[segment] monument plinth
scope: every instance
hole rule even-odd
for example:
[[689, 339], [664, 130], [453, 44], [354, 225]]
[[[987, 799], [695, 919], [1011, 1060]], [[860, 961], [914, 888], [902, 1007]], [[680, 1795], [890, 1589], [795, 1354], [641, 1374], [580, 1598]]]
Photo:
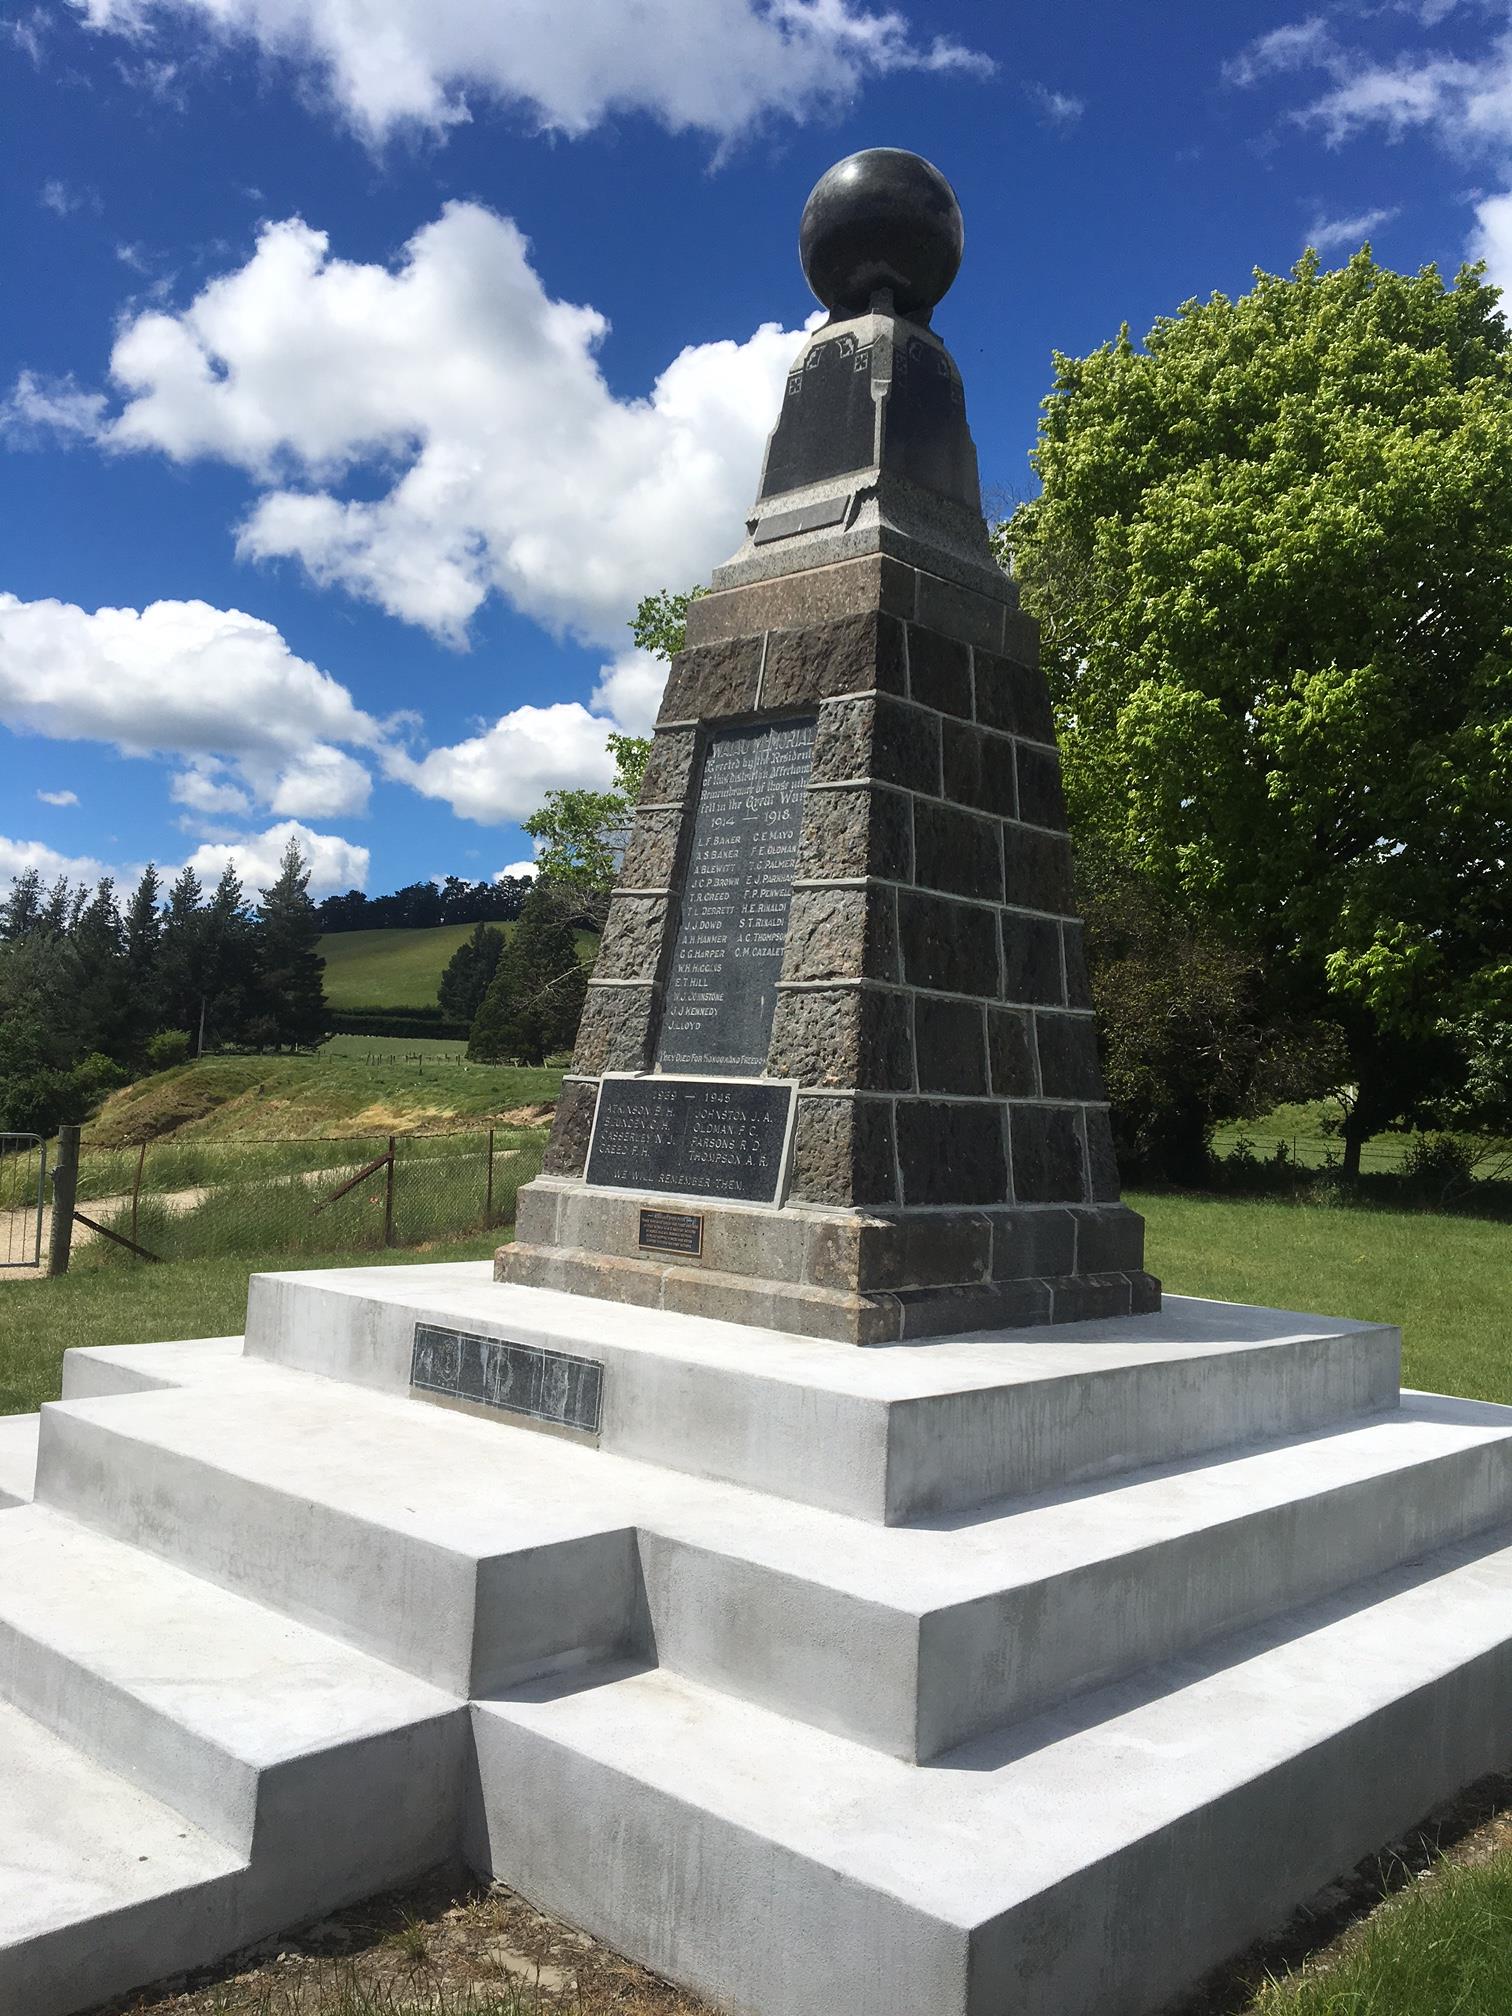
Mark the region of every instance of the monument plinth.
[[1143, 1270], [1143, 1221], [1121, 1204], [1072, 879], [1054, 724], [1032, 624], [991, 553], [959, 371], [927, 321], [961, 258], [961, 216], [947, 182], [917, 157], [879, 149], [832, 169], [811, 196], [800, 234], [806, 269], [832, 318], [809, 338], [791, 370], [743, 545], [690, 611], [686, 648], [673, 659], [645, 781], [541, 1179], [520, 1193], [517, 1241], [498, 1255], [499, 1278], [861, 1343], [1155, 1310], [1160, 1290]]

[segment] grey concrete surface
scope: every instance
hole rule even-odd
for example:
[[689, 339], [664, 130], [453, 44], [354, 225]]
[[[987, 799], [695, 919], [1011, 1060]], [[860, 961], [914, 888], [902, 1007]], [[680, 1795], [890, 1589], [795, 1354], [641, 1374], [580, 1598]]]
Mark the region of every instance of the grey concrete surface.
[[[248, 1337], [70, 1354], [63, 1400], [42, 1410], [34, 1503], [0, 1519], [0, 1775], [18, 1794], [0, 1806], [0, 2016], [58, 2016], [399, 1881], [454, 1851], [722, 2005], [764, 2016], [1138, 2016], [1503, 1754], [1512, 1682], [1512, 1410], [1397, 1391], [1397, 1334], [1389, 1328], [1172, 1299], [1160, 1316], [874, 1352], [492, 1286], [484, 1269], [437, 1267], [259, 1279]], [[594, 1355], [606, 1366], [605, 1429], [598, 1447], [414, 1403], [401, 1380], [417, 1319]]]
[[248, 1312], [248, 1355], [388, 1392], [407, 1393], [415, 1320], [587, 1353], [606, 1365], [603, 1449], [761, 1490], [883, 1522], [969, 1508], [1000, 1496], [1041, 1491], [1265, 1437], [1299, 1433], [1396, 1403], [1401, 1345], [1395, 1328], [1171, 1296], [1154, 1316], [992, 1332], [863, 1352], [774, 1331], [492, 1282], [486, 1263], [254, 1276]]
[[40, 1421], [38, 1413], [0, 1418], [0, 1509], [9, 1509], [29, 1502], [33, 1495]]

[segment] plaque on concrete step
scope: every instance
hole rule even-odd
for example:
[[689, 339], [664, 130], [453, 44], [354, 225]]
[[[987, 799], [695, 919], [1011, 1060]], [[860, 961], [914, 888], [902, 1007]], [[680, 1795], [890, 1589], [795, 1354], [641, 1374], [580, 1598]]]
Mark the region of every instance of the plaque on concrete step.
[[590, 1185], [767, 1203], [779, 1202], [794, 1100], [794, 1089], [789, 1083], [610, 1075], [601, 1081], [585, 1176]]
[[718, 731], [710, 738], [703, 761], [694, 827], [659, 1035], [657, 1065], [662, 1072], [758, 1074], [766, 1067], [816, 724], [812, 718]]
[[421, 1322], [415, 1326], [412, 1354], [411, 1390], [422, 1397], [475, 1412], [491, 1411], [566, 1431], [596, 1436], [600, 1423], [604, 1369], [600, 1361], [510, 1340], [453, 1330]]
[[693, 1257], [702, 1257], [704, 1218], [702, 1213], [676, 1212], [644, 1207], [639, 1214], [638, 1244], [642, 1249]]

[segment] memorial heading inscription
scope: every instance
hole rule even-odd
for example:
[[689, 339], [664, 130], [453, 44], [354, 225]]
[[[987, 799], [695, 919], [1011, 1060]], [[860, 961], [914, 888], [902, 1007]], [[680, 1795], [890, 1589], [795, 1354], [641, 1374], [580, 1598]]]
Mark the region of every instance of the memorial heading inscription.
[[778, 1200], [793, 1097], [792, 1086], [778, 1082], [714, 1082], [684, 1078], [607, 1076], [602, 1080], [585, 1176], [588, 1184], [772, 1203]]
[[692, 839], [658, 1045], [657, 1067], [664, 1072], [758, 1074], [765, 1070], [791, 901], [793, 879], [816, 724], [812, 719], [725, 730], [711, 737], [703, 763]]

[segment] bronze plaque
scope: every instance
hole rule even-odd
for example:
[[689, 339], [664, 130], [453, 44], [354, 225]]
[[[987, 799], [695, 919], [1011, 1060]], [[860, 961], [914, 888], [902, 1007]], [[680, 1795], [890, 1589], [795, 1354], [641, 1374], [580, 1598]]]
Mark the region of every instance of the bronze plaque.
[[641, 1248], [693, 1257], [702, 1257], [704, 1218], [702, 1213], [684, 1213], [644, 1207], [639, 1213], [639, 1244]]

